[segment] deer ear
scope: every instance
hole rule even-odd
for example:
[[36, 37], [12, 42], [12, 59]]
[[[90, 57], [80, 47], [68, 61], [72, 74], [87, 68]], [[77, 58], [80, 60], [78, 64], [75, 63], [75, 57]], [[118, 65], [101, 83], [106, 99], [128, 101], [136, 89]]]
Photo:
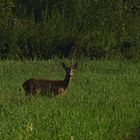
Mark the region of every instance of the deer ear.
[[62, 67], [66, 70], [67, 69], [67, 65], [66, 64], [62, 62]]
[[78, 63], [76, 63], [73, 65], [73, 69], [75, 69], [76, 70], [78, 66]]

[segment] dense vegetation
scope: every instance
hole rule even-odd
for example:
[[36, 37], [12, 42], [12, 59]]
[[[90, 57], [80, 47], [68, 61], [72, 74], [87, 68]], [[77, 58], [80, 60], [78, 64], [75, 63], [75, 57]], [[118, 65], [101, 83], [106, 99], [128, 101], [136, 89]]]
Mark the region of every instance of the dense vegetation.
[[87, 56], [93, 58], [108, 58], [115, 57], [138, 58], [140, 55], [140, 0], [105, 0], [107, 1], [99, 0], [60, 0], [62, 1], [54, 0], [1, 0], [0, 3], [0, 58], [36, 58], [49, 58], [53, 56], [65, 57], [76, 56], [76, 57]]
[[[18, 139], [22, 140], [27, 139], [48, 139], [55, 140], [62, 139], [79, 140], [91, 139], [100, 140], [118, 140], [131, 139], [138, 140], [140, 137], [140, 93], [140, 63], [136, 60], [140, 60], [140, 0], [75, 0], [0, 0], [0, 59], [6, 59], [0, 61], [0, 139]], [[67, 92], [66, 96], [50, 98], [46, 97], [24, 97], [25, 93], [22, 88], [22, 83], [29, 78], [34, 77], [47, 77], [50, 79], [62, 79], [64, 76], [61, 65], [62, 60], [69, 61], [73, 61], [77, 60], [79, 65], [78, 69], [75, 73], [70, 87]], [[32, 58], [34, 61], [27, 60]], [[118, 58], [113, 60], [109, 58]], [[133, 59], [131, 61], [125, 59]]]
[[67, 92], [66, 96], [55, 97], [50, 99], [50, 98], [44, 96], [31, 98], [25, 97], [25, 93], [22, 88], [22, 83], [30, 77], [38, 76], [39, 77], [47, 77], [50, 79], [61, 79], [65, 76], [64, 71], [59, 60], [39, 61], [7, 61], [0, 61], [0, 76], [1, 74], [0, 87], [0, 139], [3, 140], [45, 140], [43, 139], [52, 140], [139, 140], [140, 136], [139, 128], [140, 122], [140, 85], [139, 87], [140, 79], [140, 64], [127, 61], [107, 61], [102, 60], [94, 61], [89, 60], [79, 61], [79, 66], [77, 71], [75, 71], [70, 87]]

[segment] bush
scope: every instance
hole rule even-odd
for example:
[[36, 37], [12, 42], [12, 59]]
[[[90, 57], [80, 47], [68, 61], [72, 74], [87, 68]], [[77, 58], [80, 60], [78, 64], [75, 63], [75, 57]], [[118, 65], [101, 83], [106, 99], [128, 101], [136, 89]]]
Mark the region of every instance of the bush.
[[140, 18], [139, 20], [140, 12], [140, 2], [137, 0], [132, 1], [128, 1], [118, 0], [120, 1], [107, 0], [106, 3], [99, 0], [98, 1], [84, 0], [72, 0], [52, 1], [38, 0], [36, 3], [30, 0], [26, 1], [15, 0], [15, 2], [9, 0], [4, 3], [2, 0], [0, 3], [0, 8], [3, 10], [0, 13], [1, 18], [0, 21], [0, 52], [1, 58], [23, 58], [34, 59], [35, 57], [40, 58], [46, 59], [50, 58], [54, 56], [65, 57], [75, 56], [77, 57], [104, 58], [124, 57], [129, 59], [132, 58], [138, 58], [140, 55], [140, 42], [139, 40], [140, 36], [139, 32], [140, 28]]

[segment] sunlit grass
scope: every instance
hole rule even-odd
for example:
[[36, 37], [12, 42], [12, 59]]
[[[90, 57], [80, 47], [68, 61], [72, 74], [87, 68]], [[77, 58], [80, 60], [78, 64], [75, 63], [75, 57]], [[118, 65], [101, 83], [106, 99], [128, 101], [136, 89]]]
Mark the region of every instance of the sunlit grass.
[[[1, 114], [0, 125], [0, 139], [15, 139], [13, 140], [36, 139], [41, 140], [47, 139], [56, 140], [60, 139], [79, 140], [122, 140], [134, 135], [134, 131], [140, 124], [140, 85], [139, 87], [140, 79], [140, 64], [127, 61], [102, 61], [80, 60], [78, 69], [75, 73], [70, 86], [67, 92], [66, 96], [50, 98], [46, 97], [31, 97], [33, 98], [26, 97], [22, 88], [22, 83], [29, 78], [34, 77], [46, 77], [50, 79], [63, 79], [65, 75], [65, 72], [61, 66], [61, 60], [52, 60], [48, 61], [25, 61], [21, 62], [15, 61], [1, 61], [0, 64], [0, 110]], [[136, 136], [135, 140], [139, 137]]]

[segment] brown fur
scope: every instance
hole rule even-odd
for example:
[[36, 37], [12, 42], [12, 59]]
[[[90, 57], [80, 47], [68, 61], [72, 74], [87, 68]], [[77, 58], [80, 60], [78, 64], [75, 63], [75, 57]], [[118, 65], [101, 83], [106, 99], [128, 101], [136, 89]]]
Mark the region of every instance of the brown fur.
[[35, 95], [46, 95], [50, 96], [65, 95], [65, 93], [70, 84], [72, 76], [73, 75], [71, 75], [73, 70], [77, 68], [77, 62], [75, 65], [71, 66], [67, 66], [66, 64], [62, 63], [63, 68], [66, 70], [66, 75], [64, 80], [49, 80], [45, 78], [33, 78], [28, 80], [23, 83], [23, 87], [26, 93], [26, 95], [30, 94]]

